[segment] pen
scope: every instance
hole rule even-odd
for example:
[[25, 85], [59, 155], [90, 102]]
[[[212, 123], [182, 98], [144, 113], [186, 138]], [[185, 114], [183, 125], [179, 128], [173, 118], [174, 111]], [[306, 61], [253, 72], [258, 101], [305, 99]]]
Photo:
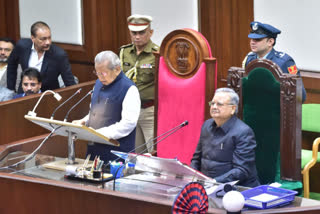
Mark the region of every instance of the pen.
[[91, 171], [92, 173], [93, 171], [96, 166], [95, 163], [96, 165], [96, 161], [97, 157], [96, 155], [92, 164]]
[[91, 154], [88, 154], [88, 155], [85, 161], [84, 160], [83, 168], [85, 169], [87, 167]]
[[104, 161], [100, 161], [99, 165], [98, 166], [97, 170], [100, 171], [103, 165]]
[[94, 161], [94, 170], [96, 170], [97, 166], [98, 159], [96, 155], [96, 157]]

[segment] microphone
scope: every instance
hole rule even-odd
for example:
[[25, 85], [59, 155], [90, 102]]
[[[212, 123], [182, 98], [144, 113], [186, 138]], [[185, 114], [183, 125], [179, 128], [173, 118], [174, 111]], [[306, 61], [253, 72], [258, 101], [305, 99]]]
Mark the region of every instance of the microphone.
[[73, 105], [67, 113], [64, 119], [64, 122], [66, 122], [70, 112], [79, 104], [88, 96], [92, 94], [93, 90], [90, 91], [82, 98], [74, 105]]
[[181, 124], [182, 127], [188, 125], [188, 120], [187, 120], [182, 123]]
[[56, 108], [53, 112], [50, 119], [53, 119], [54, 117], [55, 112], [60, 108], [66, 103], [70, 100], [77, 94], [81, 92], [82, 88], [79, 89], [71, 96]]
[[33, 110], [28, 112], [29, 117], [30, 116], [34, 116], [35, 117], [36, 115], [35, 110], [45, 94], [49, 92], [52, 93], [57, 101], [60, 101], [62, 97], [57, 93], [51, 90], [46, 90], [41, 96], [38, 101], [34, 107], [34, 109]]
[[[187, 120], [185, 121], [179, 125], [171, 129], [156, 137], [149, 140], [144, 144], [143, 144], [132, 150], [128, 152], [128, 154], [133, 152], [136, 149], [141, 147], [142, 146], [146, 145], [150, 142], [155, 140], [161, 137], [163, 137], [154, 144], [155, 145], [156, 145], [165, 139], [179, 130], [183, 127], [189, 124]], [[149, 149], [147, 148], [146, 148], [139, 154], [137, 154], [132, 158], [127, 161], [128, 163], [134, 161], [137, 157], [141, 155], [146, 151]], [[113, 186], [113, 190], [115, 190], [115, 182], [118, 172], [121, 168], [125, 166], [125, 164], [120, 166], [119, 166], [115, 173]], [[106, 168], [109, 164], [110, 166], [110, 162], [106, 164], [104, 168]], [[120, 159], [122, 157], [119, 157], [114, 160], [115, 161], [116, 161]]]
[[181, 128], [187, 125], [188, 125], [188, 120], [186, 120], [179, 125], [165, 132], [160, 135], [155, 137], [155, 138], [150, 139], [145, 143], [135, 148], [136, 149], [137, 149], [143, 146], [147, 146], [147, 148], [142, 151], [143, 152], [147, 151], [148, 149], [148, 144], [161, 137], [164, 135], [168, 134], [168, 136], [164, 136], [166, 137], [160, 140], [155, 144], [153, 145], [155, 145], [163, 140], [172, 134], [177, 131]]

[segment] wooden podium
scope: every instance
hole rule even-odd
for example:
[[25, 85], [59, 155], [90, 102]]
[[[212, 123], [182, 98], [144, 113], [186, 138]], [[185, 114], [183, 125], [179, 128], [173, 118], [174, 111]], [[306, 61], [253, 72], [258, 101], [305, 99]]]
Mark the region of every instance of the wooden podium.
[[34, 123], [58, 135], [68, 137], [68, 159], [67, 164], [76, 164], [75, 160], [75, 156], [74, 141], [78, 139], [82, 140], [91, 141], [98, 143], [106, 144], [116, 146], [120, 146], [120, 143], [116, 140], [110, 139], [101, 134], [97, 132], [93, 128], [83, 125], [79, 125], [68, 122], [51, 119], [44, 118], [40, 117], [25, 115], [24, 117]]

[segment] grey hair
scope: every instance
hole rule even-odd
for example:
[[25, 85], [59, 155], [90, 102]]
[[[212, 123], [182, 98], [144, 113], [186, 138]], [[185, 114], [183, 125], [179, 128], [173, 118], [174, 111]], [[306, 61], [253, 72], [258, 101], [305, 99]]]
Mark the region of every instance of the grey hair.
[[230, 104], [235, 105], [236, 107], [235, 114], [239, 113], [238, 112], [239, 97], [238, 95], [233, 89], [229, 88], [219, 88], [215, 91], [215, 95], [217, 93], [223, 93], [221, 92], [228, 93], [230, 97]]
[[111, 70], [113, 70], [120, 66], [120, 60], [119, 58], [114, 52], [110, 51], [103, 51], [99, 53], [98, 53], [95, 58], [95, 64], [100, 64], [106, 62], [104, 61], [108, 61], [108, 68]]

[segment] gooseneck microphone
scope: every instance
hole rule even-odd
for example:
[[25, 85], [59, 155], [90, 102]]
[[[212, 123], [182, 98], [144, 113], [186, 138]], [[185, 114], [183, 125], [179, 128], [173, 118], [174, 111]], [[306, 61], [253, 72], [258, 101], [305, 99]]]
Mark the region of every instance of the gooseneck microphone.
[[74, 105], [73, 105], [67, 113], [64, 119], [64, 122], [66, 122], [70, 112], [78, 105], [88, 96], [92, 94], [93, 90], [90, 91], [82, 98]]
[[188, 123], [188, 120], [185, 120], [184, 122], [180, 124], [182, 127], [188, 125], [189, 121]]
[[33, 110], [28, 112], [29, 117], [30, 116], [34, 116], [34, 118], [37, 114], [36, 115], [35, 110], [45, 94], [47, 94], [49, 92], [53, 94], [56, 100], [60, 101], [62, 98], [58, 93], [51, 90], [45, 90], [47, 91], [43, 92], [41, 96], [34, 107]]
[[[156, 145], [168, 137], [176, 132], [183, 127], [189, 124], [187, 120], [177, 126], [171, 129], [156, 137], [149, 140], [145, 143], [132, 150], [128, 152], [128, 154], [133, 152], [136, 150], [134, 149], [141, 148], [139, 147], [146, 145], [146, 147], [148, 143], [157, 139], [161, 137], [162, 137], [161, 139], [154, 143], [154, 145]], [[144, 150], [127, 161], [127, 162], [131, 162], [135, 160], [137, 157], [141, 155], [149, 149], [147, 148], [144, 149]], [[123, 165], [119, 166], [115, 173], [115, 175], [113, 185], [113, 190], [115, 190], [115, 182], [118, 172], [121, 168], [125, 166], [126, 165]], [[115, 161], [116, 161], [120, 159], [122, 157], [119, 157], [114, 160]], [[105, 167], [104, 168], [111, 164], [109, 163], [111, 162], [107, 163]]]
[[[159, 140], [160, 141], [155, 144], [155, 145], [163, 140], [181, 128], [187, 125], [188, 125], [188, 120], [186, 120], [179, 125], [165, 132], [160, 135], [150, 139], [145, 143], [135, 148], [136, 149], [137, 149], [143, 146], [146, 146], [147, 148], [142, 151], [143, 152], [144, 152], [149, 149], [148, 148], [148, 145], [155, 140], [157, 140], [157, 139], [163, 137], [161, 136], [168, 135], [166, 136], [162, 139]], [[130, 152], [132, 152], [131, 150]]]
[[53, 119], [54, 117], [54, 115], [58, 109], [59, 109], [66, 103], [73, 98], [73, 97], [81, 92], [82, 88], [79, 89], [71, 96], [56, 108], [53, 112], [50, 119]]
[[[183, 127], [189, 124], [187, 120], [177, 126], [165, 132], [160, 135], [150, 139], [145, 143], [128, 152], [128, 153], [132, 153], [133, 152], [137, 149], [142, 147], [143, 146], [147, 146], [149, 143], [154, 141], [158, 139], [159, 138], [163, 137], [163, 138], [156, 142], [154, 145], [158, 144], [160, 142], [168, 137], [172, 134], [174, 133]], [[145, 148], [142, 152], [140, 152], [141, 154], [147, 151], [148, 149], [149, 148]], [[118, 158], [113, 161], [116, 161], [118, 160], [122, 157], [118, 157]], [[110, 164], [105, 165], [107, 166]]]

